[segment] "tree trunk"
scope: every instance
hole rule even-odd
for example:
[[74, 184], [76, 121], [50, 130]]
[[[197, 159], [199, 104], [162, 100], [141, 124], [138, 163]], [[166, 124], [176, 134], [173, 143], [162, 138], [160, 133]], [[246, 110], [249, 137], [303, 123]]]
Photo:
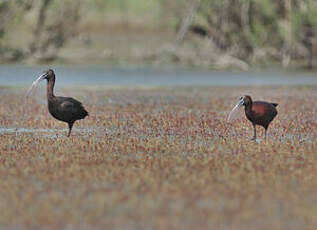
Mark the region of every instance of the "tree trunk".
[[284, 17], [285, 22], [284, 35], [284, 41], [282, 57], [282, 66], [286, 69], [289, 65], [291, 59], [292, 39], [292, 24], [291, 20], [292, 16], [292, 4], [291, 0], [284, 0], [285, 18]]
[[177, 44], [184, 40], [184, 38], [190, 27], [192, 23], [193, 19], [194, 16], [200, 4], [200, 0], [194, 0], [192, 1], [191, 2], [188, 11], [176, 36], [176, 38], [175, 43]]
[[49, 5], [52, 0], [42, 0], [41, 6], [39, 11], [39, 15], [37, 20], [37, 24], [34, 30], [34, 32], [33, 37], [34, 35], [33, 41], [30, 46], [30, 50], [32, 54], [36, 52], [38, 49], [39, 48], [38, 45], [41, 38], [42, 31], [44, 28], [45, 23], [46, 19], [46, 13]]

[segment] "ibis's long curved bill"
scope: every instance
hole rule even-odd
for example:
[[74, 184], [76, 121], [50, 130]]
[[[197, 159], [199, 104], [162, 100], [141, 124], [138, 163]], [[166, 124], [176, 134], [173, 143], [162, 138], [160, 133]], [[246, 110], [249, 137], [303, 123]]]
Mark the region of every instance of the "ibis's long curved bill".
[[230, 113], [227, 120], [229, 122], [235, 118], [236, 118], [237, 115], [240, 107], [242, 106], [244, 102], [242, 98], [234, 107]]
[[45, 79], [46, 75], [46, 73], [44, 73], [36, 79], [32, 84], [30, 88], [28, 90], [25, 96], [26, 96], [26, 98], [30, 95], [32, 91], [41, 81]]

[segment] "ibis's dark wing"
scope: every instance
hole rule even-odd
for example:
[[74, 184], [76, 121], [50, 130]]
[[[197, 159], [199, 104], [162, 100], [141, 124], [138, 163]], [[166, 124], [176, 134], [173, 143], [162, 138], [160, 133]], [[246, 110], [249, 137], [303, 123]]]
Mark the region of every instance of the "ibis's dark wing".
[[253, 103], [252, 110], [255, 114], [258, 120], [265, 123], [272, 121], [277, 114], [277, 111], [273, 103], [270, 103], [262, 101], [256, 101]]
[[62, 97], [60, 97], [58, 98], [60, 102], [58, 106], [58, 112], [63, 118], [63, 120], [66, 120], [73, 121], [85, 118], [88, 114], [88, 113], [83, 106], [82, 103], [72, 98]]

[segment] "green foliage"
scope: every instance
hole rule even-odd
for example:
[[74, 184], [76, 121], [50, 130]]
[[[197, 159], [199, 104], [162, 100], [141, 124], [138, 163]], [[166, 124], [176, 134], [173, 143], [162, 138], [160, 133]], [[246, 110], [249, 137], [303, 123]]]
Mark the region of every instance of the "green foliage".
[[[226, 0], [216, 1], [201, 0], [201, 6], [197, 12], [198, 20], [192, 22], [201, 26], [207, 31], [211, 31], [211, 37], [216, 40], [222, 37], [226, 44], [226, 50], [236, 50], [238, 55], [242, 53], [241, 58], [247, 60], [253, 53], [254, 49], [265, 47], [270, 47], [278, 50], [285, 45], [290, 46], [290, 40], [294, 43], [300, 43], [303, 36], [304, 30], [303, 25], [311, 25], [311, 27], [317, 26], [317, 4], [315, 1], [283, 0], [276, 1], [274, 0], [236, 0], [232, 1]], [[235, 47], [239, 47], [237, 50]]]
[[116, 11], [123, 13], [127, 13], [128, 12], [134, 14], [147, 14], [150, 10], [150, 12], [154, 12], [159, 10], [161, 9], [160, 2], [159, 0], [92, 0], [85, 4], [87, 4], [87, 6], [95, 10], [103, 12]]
[[[263, 48], [272, 48], [278, 51], [285, 45], [291, 46], [289, 39], [295, 45], [301, 42], [304, 31], [308, 27], [312, 28], [317, 26], [317, 1], [313, 0], [302, 1], [297, 0], [199, 0], [110, 0], [72, 1], [52, 0], [47, 11], [46, 23], [47, 27], [57, 24], [65, 24], [61, 29], [63, 34], [71, 34], [81, 17], [81, 21], [90, 25], [96, 23], [96, 28], [100, 28], [99, 24], [107, 23], [110, 17], [123, 19], [131, 25], [135, 23], [156, 27], [172, 29], [177, 32], [188, 15], [193, 4], [199, 4], [190, 26], [199, 26], [208, 32], [217, 47], [224, 52], [229, 52], [235, 56], [247, 61], [251, 59], [255, 50]], [[10, 1], [0, 1], [0, 42], [10, 31], [19, 29], [23, 27], [34, 28], [37, 23], [39, 6], [43, 0], [14, 0]], [[71, 11], [77, 18], [65, 16], [73, 4], [78, 4], [78, 10]], [[288, 3], [292, 3], [290, 9], [286, 8]], [[297, 52], [295, 48], [292, 52]]]

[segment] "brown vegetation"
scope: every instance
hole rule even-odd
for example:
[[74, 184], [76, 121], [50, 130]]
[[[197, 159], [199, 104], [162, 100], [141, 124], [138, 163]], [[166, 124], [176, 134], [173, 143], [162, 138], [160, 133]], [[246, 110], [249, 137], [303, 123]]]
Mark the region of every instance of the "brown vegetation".
[[[260, 229], [316, 229], [316, 184], [317, 92], [315, 88], [296, 88], [194, 88], [98, 90], [64, 90], [63, 95], [71, 95], [81, 100], [91, 114], [89, 118], [78, 123], [69, 139], [65, 137], [67, 130], [64, 123], [56, 121], [48, 114], [45, 97], [34, 97], [27, 101], [23, 101], [24, 90], [2, 88], [0, 106], [1, 128], [15, 128], [36, 129], [32, 132], [18, 132], [8, 133], [1, 130], [0, 139], [0, 229], [71, 229]], [[227, 115], [239, 97], [246, 93], [250, 94], [255, 98], [279, 103], [277, 118], [271, 124], [267, 143], [255, 143], [249, 140], [252, 136], [252, 126], [244, 117], [236, 123], [226, 123]]]

